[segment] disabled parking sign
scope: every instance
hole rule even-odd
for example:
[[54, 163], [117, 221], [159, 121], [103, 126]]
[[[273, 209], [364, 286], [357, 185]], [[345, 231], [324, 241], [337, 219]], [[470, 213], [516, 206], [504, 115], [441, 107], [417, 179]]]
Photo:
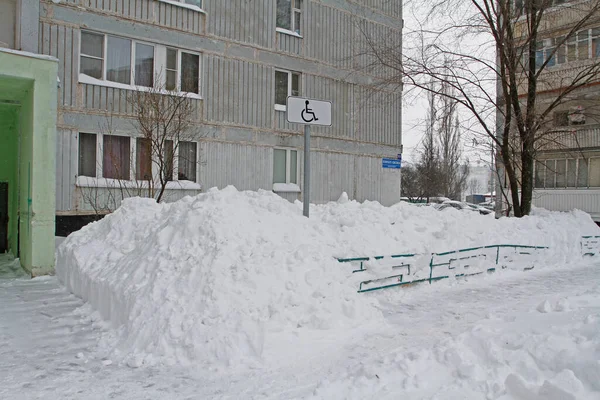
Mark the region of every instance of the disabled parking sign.
[[314, 125], [331, 126], [331, 102], [290, 96], [287, 99], [287, 121], [291, 123], [297, 123], [307, 125]]

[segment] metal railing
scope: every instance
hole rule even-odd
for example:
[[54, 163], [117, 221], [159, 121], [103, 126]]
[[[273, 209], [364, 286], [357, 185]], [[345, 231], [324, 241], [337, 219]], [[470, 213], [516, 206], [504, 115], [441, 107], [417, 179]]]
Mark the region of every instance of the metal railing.
[[[380, 256], [345, 258], [338, 258], [339, 263], [359, 263], [359, 268], [352, 271], [354, 273], [366, 271], [365, 263], [389, 260], [397, 260], [391, 267], [393, 274], [384, 277], [361, 281], [359, 285], [358, 293], [373, 291], [399, 286], [406, 286], [426, 282], [432, 282], [452, 277], [459, 278], [494, 272], [498, 267], [505, 269], [511, 263], [518, 261], [526, 261], [538, 252], [547, 250], [549, 247], [511, 244], [501, 244], [467, 248], [431, 254], [429, 258], [429, 277], [419, 278], [413, 274], [418, 257], [428, 256], [421, 254], [399, 254], [388, 256]], [[532, 259], [531, 263], [523, 269], [528, 271], [534, 267]], [[493, 259], [493, 267], [487, 267], [483, 264], [491, 264]], [[403, 274], [396, 273], [400, 269], [404, 269]], [[600, 244], [600, 236], [594, 237]], [[438, 272], [444, 267], [444, 272]]]

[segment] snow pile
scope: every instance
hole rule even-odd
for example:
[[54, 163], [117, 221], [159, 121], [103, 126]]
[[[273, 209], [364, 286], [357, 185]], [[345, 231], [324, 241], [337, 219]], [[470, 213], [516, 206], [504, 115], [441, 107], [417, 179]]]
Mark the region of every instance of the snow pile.
[[0, 278], [20, 278], [27, 277], [25, 270], [21, 267], [19, 259], [13, 257], [9, 254], [0, 254]]
[[[555, 301], [545, 300], [538, 309], [506, 318], [491, 318], [482, 321], [470, 330], [453, 338], [441, 341], [431, 349], [424, 348], [407, 352], [397, 351], [390, 352], [377, 361], [369, 360], [357, 368], [349, 369], [337, 379], [328, 379], [319, 383], [313, 393], [312, 399], [329, 399], [334, 398], [357, 399], [371, 398], [390, 399], [417, 399], [430, 398], [441, 399], [556, 400], [586, 400], [599, 399], [600, 392], [600, 286], [594, 292]], [[574, 310], [569, 307], [569, 303], [579, 304]]]
[[[359, 325], [384, 323], [375, 298], [357, 294], [356, 274], [336, 261], [335, 257], [367, 256], [405, 252], [422, 253], [490, 244], [509, 243], [552, 246], [557, 264], [580, 256], [579, 238], [582, 234], [597, 233], [597, 228], [586, 213], [548, 213], [521, 219], [500, 219], [452, 209], [442, 211], [403, 203], [388, 208], [374, 202], [357, 203], [342, 195], [339, 201], [311, 208], [311, 219], [303, 218], [300, 202], [293, 205], [270, 191], [240, 192], [229, 186], [170, 204], [158, 204], [148, 199], [128, 199], [116, 212], [68, 237], [57, 250], [57, 274], [68, 289], [90, 303], [104, 318], [118, 328], [118, 344], [112, 356], [125, 359], [132, 367], [157, 362], [184, 364], [235, 365], [260, 363], [267, 352], [276, 353], [270, 346], [315, 330], [342, 334]], [[282, 345], [281, 358], [287, 357]]]

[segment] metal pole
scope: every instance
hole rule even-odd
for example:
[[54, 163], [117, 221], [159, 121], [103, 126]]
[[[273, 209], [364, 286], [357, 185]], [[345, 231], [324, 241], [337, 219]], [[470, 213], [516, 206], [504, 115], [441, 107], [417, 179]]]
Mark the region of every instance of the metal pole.
[[303, 200], [303, 215], [308, 218], [309, 216], [310, 192], [310, 125], [306, 124], [304, 127], [304, 177]]

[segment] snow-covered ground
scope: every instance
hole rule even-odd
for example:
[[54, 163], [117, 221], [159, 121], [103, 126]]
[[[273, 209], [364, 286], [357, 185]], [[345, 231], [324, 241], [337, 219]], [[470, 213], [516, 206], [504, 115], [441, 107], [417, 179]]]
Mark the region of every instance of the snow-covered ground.
[[[447, 399], [600, 399], [600, 259], [581, 256], [581, 235], [599, 235], [598, 229], [584, 212], [553, 213], [537, 210], [534, 216], [521, 219], [502, 219], [454, 210], [441, 211], [403, 203], [387, 208], [375, 203], [349, 202], [343, 195], [338, 202], [312, 208], [310, 220], [301, 216], [301, 205], [289, 203], [270, 192], [241, 192], [229, 187], [163, 206], [144, 199], [127, 200], [118, 211], [70, 236], [57, 249], [57, 277], [30, 280], [16, 279], [0, 281], [0, 341], [0, 398], [146, 399], [263, 398], [365, 399], [370, 398]], [[447, 280], [425, 285], [358, 294], [358, 283], [391, 269], [383, 263], [367, 263], [367, 271], [354, 274], [348, 265], [338, 263], [334, 258], [405, 253], [424, 254], [413, 261], [411, 277], [428, 272], [428, 253], [490, 244], [518, 244], [550, 247], [536, 254], [517, 254], [510, 267], [495, 274]], [[478, 261], [484, 269], [495, 264], [490, 257]]]
[[297, 348], [287, 364], [232, 371], [203, 371], [177, 366], [161, 366], [134, 368], [107, 359], [107, 350], [98, 345], [102, 336], [110, 333], [83, 302], [66, 291], [55, 277], [0, 281], [0, 399], [292, 399], [362, 399], [371, 398], [394, 399], [596, 399], [600, 398], [600, 261], [564, 268], [554, 268], [527, 272], [492, 275], [460, 282], [443, 282], [391, 292], [365, 295], [381, 297], [385, 324], [368, 324], [345, 335], [315, 335], [313, 346]]

